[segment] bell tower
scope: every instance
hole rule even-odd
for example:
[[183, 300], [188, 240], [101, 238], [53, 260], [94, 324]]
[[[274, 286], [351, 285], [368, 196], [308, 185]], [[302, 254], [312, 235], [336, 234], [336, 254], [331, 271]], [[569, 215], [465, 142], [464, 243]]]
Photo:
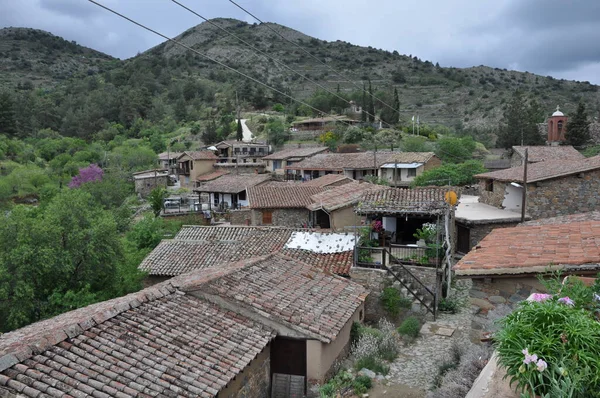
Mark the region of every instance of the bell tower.
[[548, 120], [548, 136], [547, 141], [549, 145], [559, 145], [560, 143], [565, 141], [565, 134], [568, 117], [567, 117], [560, 111], [560, 107], [558, 105], [556, 110]]

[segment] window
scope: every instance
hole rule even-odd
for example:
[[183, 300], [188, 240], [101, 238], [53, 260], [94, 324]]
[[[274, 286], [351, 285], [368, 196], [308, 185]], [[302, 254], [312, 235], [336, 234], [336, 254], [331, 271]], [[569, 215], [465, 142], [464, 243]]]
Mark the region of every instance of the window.
[[190, 161], [190, 170], [193, 170], [194, 166], [193, 168], [194, 164], [194, 161]]
[[219, 205], [219, 195], [218, 193], [214, 193], [214, 205], [217, 206]]
[[412, 177], [416, 177], [416, 169], [414, 168], [411, 168], [407, 169], [407, 175], [409, 178]]
[[245, 190], [239, 193], [238, 194], [238, 200], [246, 200], [246, 192]]
[[277, 160], [273, 161], [273, 170], [276, 170], [281, 168], [282, 167], [281, 162], [280, 160]]
[[491, 179], [489, 179], [485, 181], [485, 190], [491, 192], [493, 192], [493, 180]]
[[262, 224], [268, 225], [272, 224], [272, 211], [268, 210], [264, 210], [262, 213]]

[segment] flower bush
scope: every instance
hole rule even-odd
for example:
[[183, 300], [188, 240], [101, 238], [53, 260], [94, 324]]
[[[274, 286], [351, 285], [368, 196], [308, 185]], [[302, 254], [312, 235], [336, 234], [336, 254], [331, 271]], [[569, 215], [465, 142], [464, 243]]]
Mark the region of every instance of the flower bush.
[[413, 236], [420, 240], [424, 240], [429, 243], [433, 243], [433, 241], [436, 236], [437, 232], [437, 228], [436, 224], [432, 223], [424, 223], [421, 228], [417, 229], [415, 234], [414, 232]]
[[[593, 315], [561, 290], [561, 296], [546, 296], [538, 295], [529, 301], [522, 302], [514, 312], [500, 320], [501, 328], [495, 336], [496, 347], [499, 357], [499, 363], [507, 369], [507, 376], [523, 390], [525, 396], [540, 395], [544, 397], [549, 396], [595, 397], [599, 396], [600, 380], [600, 323], [594, 319]], [[570, 395], [552, 395], [558, 389], [568, 389]]]

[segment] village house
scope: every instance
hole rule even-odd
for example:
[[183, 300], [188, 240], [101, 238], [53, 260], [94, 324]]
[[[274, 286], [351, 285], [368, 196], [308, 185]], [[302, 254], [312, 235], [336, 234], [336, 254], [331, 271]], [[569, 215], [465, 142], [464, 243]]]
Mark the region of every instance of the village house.
[[168, 170], [169, 175], [177, 175], [178, 163], [178, 159], [182, 154], [182, 152], [172, 152], [163, 152], [158, 155], [159, 161], [159, 165], [161, 169]]
[[184, 187], [193, 187], [198, 176], [209, 173], [213, 171], [213, 164], [217, 161], [217, 157], [212, 151], [185, 151], [177, 159], [178, 164], [177, 173], [180, 184]]
[[296, 163], [314, 155], [327, 151], [328, 147], [310, 147], [306, 148], [295, 148], [279, 151], [264, 157], [262, 160], [265, 164], [266, 171], [278, 174], [284, 174], [285, 168]]
[[517, 302], [527, 298], [532, 292], [545, 291], [536, 276], [559, 270], [565, 275], [596, 275], [600, 270], [600, 248], [597, 242], [600, 241], [600, 217], [597, 212], [594, 217], [589, 214], [554, 218], [547, 220], [531, 221], [517, 227], [494, 229], [452, 268], [457, 278], [471, 278], [474, 282], [474, 290], [479, 291], [478, 298], [491, 300], [492, 303]]
[[225, 210], [228, 209], [238, 209], [249, 205], [247, 190], [252, 187], [265, 183], [271, 179], [270, 174], [224, 174], [220, 170], [211, 174], [218, 177], [210, 180], [200, 179], [197, 184], [197, 187], [193, 190], [204, 200], [208, 200], [208, 205], [209, 209]]
[[441, 160], [432, 152], [400, 152], [394, 154], [390, 160], [389, 158], [387, 163], [381, 165], [378, 175], [382, 180], [386, 181], [390, 186], [399, 187], [409, 187], [416, 177], [420, 175], [425, 171], [441, 166]]
[[525, 158], [525, 152], [527, 149], [528, 155], [528, 163], [535, 163], [547, 161], [554, 162], [581, 160], [586, 157], [570, 145], [562, 145], [560, 146], [513, 146], [510, 161], [510, 167], [522, 166]]
[[[277, 387], [296, 388], [292, 393], [304, 395], [308, 383], [322, 382], [329, 373], [334, 361], [348, 348], [352, 323], [364, 317], [364, 301], [368, 293], [362, 286], [283, 255], [277, 254], [188, 273], [127, 296], [81, 308], [0, 336], [0, 395], [10, 397], [69, 396], [136, 397], [144, 395], [196, 397], [251, 397], [278, 396]], [[272, 380], [291, 380], [293, 378], [301, 383], [275, 384]]]
[[[373, 190], [382, 190], [387, 188], [384, 186], [371, 184], [366, 182], [361, 183], [355, 181], [341, 185], [332, 187], [311, 197], [312, 203], [307, 206], [311, 213], [311, 221], [312, 225], [322, 228], [340, 231], [346, 227], [359, 226], [364, 224], [364, 217], [357, 215], [354, 211], [354, 206], [358, 204], [364, 193]], [[306, 185], [334, 175], [328, 175], [302, 184]]]
[[[600, 198], [597, 194], [600, 189], [600, 156], [563, 162], [546, 161], [529, 164], [527, 170], [527, 184], [526, 213], [533, 219], [544, 218], [592, 211], [598, 209], [600, 205]], [[480, 196], [480, 201], [492, 206], [520, 212], [523, 198], [523, 166], [481, 174], [474, 176], [479, 180]]]
[[331, 188], [351, 183], [356, 181], [341, 174], [328, 174], [321, 177], [307, 181], [303, 182], [303, 186], [309, 186], [327, 188]]
[[306, 181], [318, 178], [328, 174], [341, 174], [349, 178], [356, 180], [363, 179], [366, 175], [375, 176], [379, 175], [379, 169], [385, 164], [393, 161], [395, 152], [373, 151], [368, 152], [350, 153], [330, 153], [318, 154], [290, 166], [286, 166], [286, 173], [293, 174], [297, 178], [301, 178]]
[[251, 225], [265, 225], [284, 226], [300, 228], [307, 227], [310, 223], [310, 212], [306, 207], [312, 203], [311, 196], [323, 191], [324, 189], [320, 187], [306, 186], [303, 184], [296, 184], [287, 186], [255, 186], [248, 189], [248, 194], [249, 206], [251, 210]]
[[133, 172], [133, 176], [135, 187], [135, 193], [139, 195], [140, 197], [145, 198], [149, 195], [151, 191], [157, 188], [162, 188], [166, 189], [168, 185], [169, 175], [168, 170], [148, 170], [134, 173]]
[[270, 150], [270, 146], [264, 143], [245, 142], [234, 140], [228, 140], [222, 141], [213, 146], [217, 149], [218, 159], [218, 163], [260, 163], [265, 156], [269, 154]]
[[355, 237], [351, 234], [324, 233], [280, 227], [256, 227], [234, 226], [229, 227], [213, 226], [208, 227], [196, 226], [184, 226], [174, 239], [164, 239], [142, 262], [139, 268], [149, 274], [145, 281], [149, 285], [154, 284], [184, 273], [199, 269], [214, 267], [224, 263], [239, 261], [275, 253], [279, 253], [311, 265], [324, 271], [348, 277], [352, 265]]

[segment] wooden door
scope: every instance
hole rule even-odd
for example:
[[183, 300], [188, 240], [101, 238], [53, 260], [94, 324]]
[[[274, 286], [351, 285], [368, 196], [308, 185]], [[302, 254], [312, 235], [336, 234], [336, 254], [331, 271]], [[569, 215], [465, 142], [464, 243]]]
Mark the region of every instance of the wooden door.
[[465, 254], [469, 252], [471, 248], [470, 239], [470, 229], [463, 225], [457, 224], [457, 252], [460, 253]]
[[305, 340], [296, 340], [277, 337], [273, 342], [271, 348], [271, 374], [276, 373], [302, 376], [306, 377], [307, 369], [307, 364], [306, 360], [307, 353]]
[[267, 225], [273, 224], [272, 223], [272, 218], [273, 212], [269, 210], [263, 210], [262, 213], [262, 224]]

